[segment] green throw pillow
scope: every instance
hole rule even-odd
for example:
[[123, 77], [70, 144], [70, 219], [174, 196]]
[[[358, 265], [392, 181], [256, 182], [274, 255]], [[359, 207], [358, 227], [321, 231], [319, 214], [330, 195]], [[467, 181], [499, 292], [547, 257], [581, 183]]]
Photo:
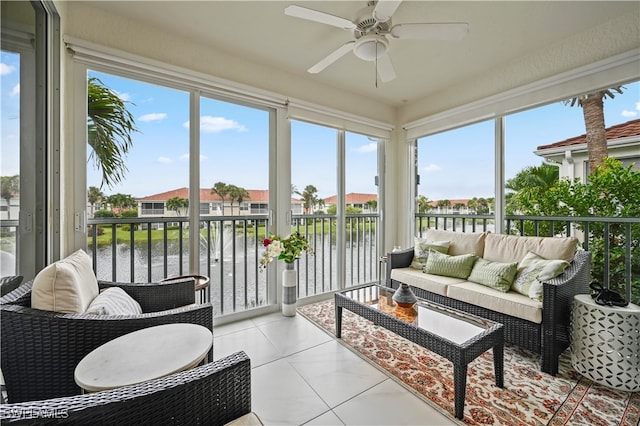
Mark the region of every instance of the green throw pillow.
[[429, 250], [433, 249], [435, 251], [446, 254], [448, 250], [450, 243], [449, 241], [427, 241], [426, 239], [415, 237], [414, 240], [414, 256], [410, 267], [417, 269], [422, 270], [426, 264], [429, 254]]
[[542, 281], [546, 281], [556, 277], [563, 273], [569, 263], [563, 260], [548, 260], [534, 253], [530, 252], [518, 263], [518, 272], [512, 286], [512, 290], [529, 297], [535, 300], [542, 301], [543, 295], [543, 290]]
[[470, 274], [477, 257], [473, 254], [468, 254], [456, 256], [452, 256], [440, 253], [431, 249], [425, 267], [423, 268], [423, 272], [432, 274], [458, 278], [467, 279]]
[[491, 261], [479, 258], [475, 263], [467, 281], [470, 281], [487, 286], [502, 292], [508, 292], [512, 285], [517, 271], [518, 263], [504, 263]]

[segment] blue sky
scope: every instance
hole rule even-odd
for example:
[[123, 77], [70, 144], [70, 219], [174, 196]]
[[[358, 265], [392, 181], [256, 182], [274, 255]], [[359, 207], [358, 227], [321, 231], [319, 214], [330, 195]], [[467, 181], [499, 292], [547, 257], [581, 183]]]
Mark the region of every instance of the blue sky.
[[[140, 197], [188, 186], [189, 149], [188, 145], [189, 95], [185, 92], [99, 73], [91, 72], [127, 102], [139, 132], [135, 133], [133, 146], [127, 157], [128, 171], [125, 182], [112, 188], [102, 187], [104, 194], [123, 193]], [[263, 110], [205, 98], [201, 104], [201, 187], [210, 188], [217, 180], [250, 189], [267, 189], [268, 175], [268, 113]], [[418, 165], [421, 178], [419, 193], [433, 200], [493, 196], [493, 125], [492, 121], [420, 139]], [[581, 108], [570, 108], [559, 103], [507, 117], [506, 178], [527, 166], [540, 164], [541, 159], [533, 154], [537, 146], [552, 143], [585, 133]], [[300, 191], [310, 184], [318, 187], [318, 196], [325, 197], [336, 194], [336, 139], [334, 130], [299, 122], [292, 122], [292, 182]], [[18, 174], [19, 69], [16, 56], [3, 52], [0, 61], [2, 108], [1, 176]], [[375, 193], [376, 155], [375, 142], [364, 136], [350, 133], [347, 137], [347, 192]], [[640, 83], [627, 84], [625, 93], [605, 102], [605, 119], [608, 126], [640, 117]], [[100, 186], [100, 175], [90, 160], [87, 169], [88, 186]]]

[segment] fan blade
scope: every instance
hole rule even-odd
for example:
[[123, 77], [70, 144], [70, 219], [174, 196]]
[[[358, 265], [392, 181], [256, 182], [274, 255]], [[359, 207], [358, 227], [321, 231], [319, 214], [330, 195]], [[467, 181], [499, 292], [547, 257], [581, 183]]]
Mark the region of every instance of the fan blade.
[[310, 9], [295, 5], [291, 5], [285, 8], [285, 14], [289, 16], [300, 18], [334, 26], [340, 28], [350, 30], [355, 29], [356, 25], [347, 19]]
[[395, 79], [396, 75], [394, 67], [388, 54], [384, 54], [377, 58], [377, 71], [380, 78], [382, 82], [388, 82]]
[[355, 43], [355, 41], [351, 41], [346, 43], [331, 53], [312, 67], [308, 69], [309, 73], [315, 74], [320, 72], [333, 63], [352, 50]]
[[468, 32], [470, 26], [466, 23], [411, 23], [407, 24], [401, 24], [395, 25], [391, 28], [390, 33], [394, 38], [403, 39], [447, 40], [461, 40]]
[[378, 22], [387, 22], [392, 16], [402, 1], [403, 0], [379, 0], [375, 7], [373, 11], [373, 18]]

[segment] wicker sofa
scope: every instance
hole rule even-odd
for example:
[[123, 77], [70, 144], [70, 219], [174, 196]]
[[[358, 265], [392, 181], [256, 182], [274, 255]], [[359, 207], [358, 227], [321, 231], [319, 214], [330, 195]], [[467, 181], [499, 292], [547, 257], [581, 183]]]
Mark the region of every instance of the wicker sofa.
[[250, 422], [246, 418], [257, 418], [251, 411], [251, 373], [250, 360], [244, 352], [238, 352], [221, 359], [189, 370], [139, 384], [101, 392], [37, 401], [0, 405], [0, 423], [28, 425], [138, 425], [223, 425], [241, 418], [240, 425], [261, 424], [259, 420]]
[[[16, 289], [0, 299], [0, 365], [5, 381], [8, 399], [11, 403], [46, 399], [76, 395], [82, 392], [74, 380], [74, 369], [83, 357], [99, 346], [115, 338], [137, 330], [157, 325], [176, 323], [194, 323], [213, 330], [213, 311], [211, 303], [195, 304], [194, 279], [187, 279], [168, 283], [119, 283], [107, 281], [98, 281], [98, 288], [119, 287], [139, 303], [144, 313], [133, 315], [102, 315], [62, 313], [31, 308], [31, 301], [33, 280], [23, 283]], [[213, 360], [213, 348], [208, 357]]]
[[415, 252], [414, 248], [388, 253], [386, 285], [395, 289], [402, 283], [410, 285], [416, 296], [505, 324], [505, 340], [541, 355], [541, 370], [552, 375], [558, 374], [558, 357], [569, 346], [571, 307], [575, 294], [588, 293], [591, 256], [589, 252], [577, 249], [577, 238], [523, 237], [486, 233], [466, 233], [429, 229], [423, 241], [448, 242], [448, 254], [455, 256], [472, 253], [480, 258], [497, 262], [520, 262], [527, 253], [534, 252], [547, 259], [564, 259], [570, 263], [561, 275], [542, 283], [542, 302], [512, 291], [502, 292], [477, 283], [451, 277], [428, 274], [411, 267]]

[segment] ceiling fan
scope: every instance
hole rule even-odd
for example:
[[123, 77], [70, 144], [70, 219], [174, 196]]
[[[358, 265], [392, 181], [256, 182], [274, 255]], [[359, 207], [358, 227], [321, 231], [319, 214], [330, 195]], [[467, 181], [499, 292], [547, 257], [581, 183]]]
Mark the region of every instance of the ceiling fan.
[[337, 16], [296, 5], [291, 5], [285, 8], [285, 14], [291, 16], [321, 23], [352, 31], [355, 39], [344, 44], [307, 70], [313, 74], [320, 72], [351, 51], [359, 58], [366, 61], [375, 61], [378, 75], [383, 82], [387, 82], [396, 78], [395, 70], [389, 55], [389, 42], [388, 35], [395, 39], [448, 40], [460, 40], [468, 33], [468, 23], [410, 23], [391, 25], [391, 18], [403, 0], [379, 0], [369, 1], [367, 6], [360, 10], [353, 21]]

